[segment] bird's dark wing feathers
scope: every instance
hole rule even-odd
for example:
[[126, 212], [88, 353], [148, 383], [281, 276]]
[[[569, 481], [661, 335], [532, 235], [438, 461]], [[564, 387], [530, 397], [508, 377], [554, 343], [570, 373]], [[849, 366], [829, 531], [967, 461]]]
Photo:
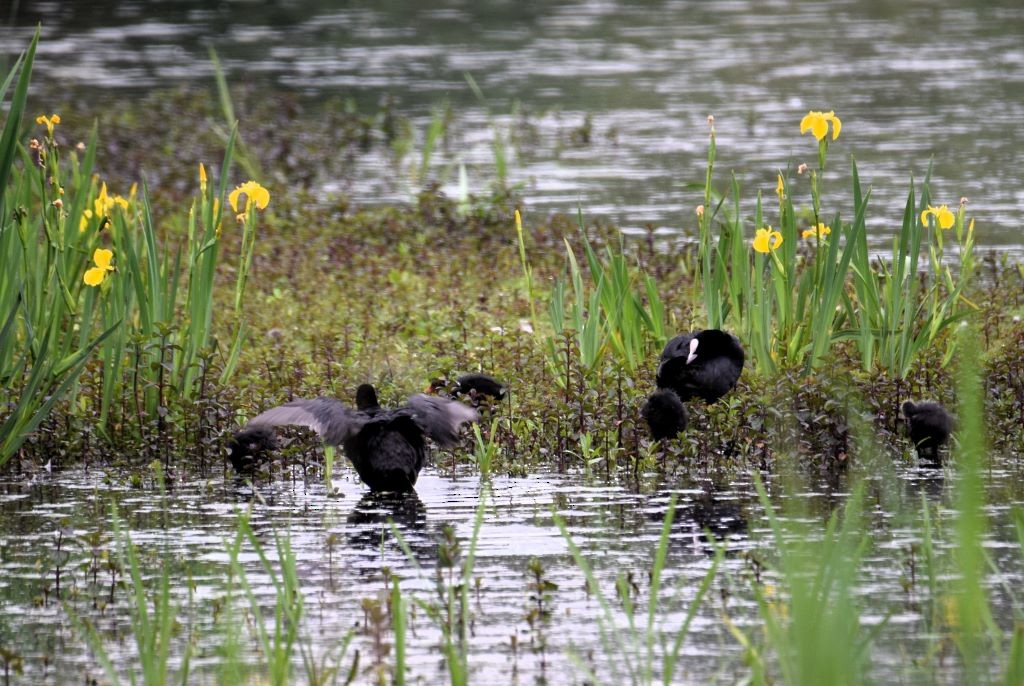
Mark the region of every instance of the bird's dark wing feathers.
[[327, 445], [340, 445], [359, 432], [369, 419], [365, 414], [348, 408], [338, 401], [330, 398], [317, 398], [295, 400], [262, 413], [249, 422], [249, 426], [271, 426], [294, 425], [307, 427], [315, 431]]
[[478, 421], [479, 415], [477, 411], [461, 402], [449, 400], [440, 397], [418, 394], [409, 398], [408, 407], [413, 411], [414, 419], [421, 428], [425, 434], [441, 446], [449, 446], [455, 444], [458, 440], [459, 432], [463, 424]]
[[717, 394], [722, 395], [735, 386], [742, 369], [736, 367], [733, 360], [727, 357], [717, 357], [702, 364], [695, 375], [700, 379], [701, 383], [714, 390]]

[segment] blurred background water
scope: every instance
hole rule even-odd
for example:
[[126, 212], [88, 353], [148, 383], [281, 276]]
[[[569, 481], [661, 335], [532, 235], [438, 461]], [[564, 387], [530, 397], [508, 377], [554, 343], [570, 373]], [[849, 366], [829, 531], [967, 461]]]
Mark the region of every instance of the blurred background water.
[[[457, 190], [457, 164], [465, 164], [472, 191], [480, 191], [492, 177], [494, 129], [506, 135], [529, 128], [544, 145], [518, 147], [510, 162], [510, 181], [521, 183], [530, 208], [606, 218], [626, 229], [692, 229], [706, 162], [709, 114], [714, 114], [719, 153], [718, 184], [724, 189], [731, 171], [740, 178], [748, 213], [756, 190], [771, 198], [777, 171], [815, 162], [815, 140], [799, 134], [798, 123], [807, 110], [834, 110], [844, 123], [841, 138], [831, 147], [826, 192], [846, 218], [852, 215], [847, 199], [849, 156], [855, 154], [863, 180], [874, 188], [868, 222], [878, 247], [900, 222], [911, 175], [920, 180], [934, 159], [933, 200], [953, 207], [966, 196], [981, 246], [1023, 252], [1018, 219], [1024, 200], [1019, 170], [1024, 167], [1024, 10], [1017, 1], [910, 0], [902, 3], [850, 0], [820, 2], [729, 0], [723, 2], [590, 0], [582, 2], [478, 0], [361, 2], [15, 1], [0, 13], [0, 55], [22, 51], [38, 21], [44, 29], [35, 73], [50, 87], [88, 89], [101, 99], [178, 85], [212, 88], [213, 71], [207, 47], [216, 47], [231, 83], [260, 87], [270, 96], [294, 92], [311, 102], [342, 96], [370, 109], [387, 98], [425, 130], [433, 108], [449, 102], [459, 122], [445, 177], [447, 191]], [[386, 160], [369, 155], [345, 191], [357, 204], [408, 201], [411, 191]], [[467, 84], [467, 73], [480, 85], [483, 103]], [[798, 185], [793, 187], [798, 203], [810, 194]]]

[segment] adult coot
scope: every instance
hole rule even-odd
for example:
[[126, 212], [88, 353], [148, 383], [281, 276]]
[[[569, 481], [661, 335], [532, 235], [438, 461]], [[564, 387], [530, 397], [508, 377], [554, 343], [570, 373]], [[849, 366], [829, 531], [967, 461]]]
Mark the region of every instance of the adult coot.
[[641, 415], [650, 428], [652, 437], [656, 440], [662, 440], [674, 438], [688, 427], [688, 415], [686, 409], [676, 392], [666, 388], [657, 390], [651, 394], [641, 409]]
[[456, 444], [462, 424], [479, 420], [477, 411], [461, 403], [443, 398], [419, 394], [411, 397], [406, 405], [395, 409], [381, 408], [373, 385], [364, 384], [357, 389], [355, 410], [332, 398], [301, 399], [267, 410], [250, 421], [231, 441], [229, 459], [237, 471], [245, 471], [255, 465], [255, 454], [275, 445], [274, 427], [285, 425], [305, 426], [315, 431], [327, 445], [342, 446], [360, 477], [374, 491], [393, 491], [404, 492], [412, 490], [425, 461], [427, 437], [443, 446]]
[[952, 416], [941, 404], [933, 402], [923, 402], [915, 403], [908, 400], [902, 404], [902, 412], [906, 420], [911, 439], [915, 445], [919, 458], [935, 463], [939, 462], [938, 450], [947, 440], [953, 428], [954, 420]]
[[716, 401], [735, 387], [745, 361], [744, 351], [737, 337], [717, 329], [710, 329], [692, 333], [681, 334], [669, 341], [661, 356], [656, 376], [657, 388], [672, 389], [683, 402], [698, 396], [709, 403]]

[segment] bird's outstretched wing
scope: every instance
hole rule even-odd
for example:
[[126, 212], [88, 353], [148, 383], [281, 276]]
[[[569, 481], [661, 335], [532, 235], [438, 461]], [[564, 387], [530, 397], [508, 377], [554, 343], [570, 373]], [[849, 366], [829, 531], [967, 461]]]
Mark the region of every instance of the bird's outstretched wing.
[[308, 427], [317, 433], [327, 445], [339, 445], [359, 432], [369, 419], [366, 414], [346, 407], [337, 400], [329, 398], [317, 398], [315, 399], [299, 399], [265, 411], [250, 421], [246, 427], [295, 425]]
[[421, 394], [417, 394], [409, 398], [408, 406], [413, 412], [415, 421], [427, 436], [442, 446], [449, 446], [455, 444], [458, 440], [459, 432], [463, 424], [479, 421], [479, 413], [474, 409], [462, 403], [438, 397]]

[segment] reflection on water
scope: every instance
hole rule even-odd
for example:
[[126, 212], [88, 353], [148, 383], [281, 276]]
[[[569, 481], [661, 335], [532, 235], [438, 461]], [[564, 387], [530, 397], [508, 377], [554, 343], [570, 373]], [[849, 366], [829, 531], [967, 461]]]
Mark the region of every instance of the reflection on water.
[[[400, 578], [405, 595], [430, 602], [436, 598], [442, 531], [450, 525], [465, 555], [482, 490], [476, 478], [443, 478], [428, 468], [414, 493], [401, 496], [366, 493], [347, 467], [338, 481], [339, 497], [327, 497], [322, 484], [285, 480], [261, 486], [257, 493], [233, 480], [182, 482], [166, 495], [124, 487], [118, 474], [81, 470], [0, 481], [0, 647], [22, 655], [29, 682], [60, 684], [69, 670], [101, 676], [95, 659], [70, 632], [64, 606], [92, 619], [103, 631], [125, 631], [128, 624], [120, 573], [105, 563], [112, 548], [111, 504], [130, 531], [148, 575], [159, 570], [159, 559], [172, 559], [180, 622], [197, 646], [191, 665], [196, 682], [214, 682], [222, 633], [215, 621], [222, 607], [229, 558], [225, 546], [235, 533], [238, 513], [251, 507], [251, 524], [258, 540], [273, 560], [276, 534], [289, 534], [306, 608], [303, 633], [317, 656], [334, 649], [349, 630], [356, 629], [354, 644], [368, 660], [374, 648], [365, 604], [387, 598], [390, 577]], [[552, 518], [557, 512], [593, 566], [606, 595], [614, 593], [615, 578], [621, 573], [645, 604], [648, 572], [671, 496], [677, 499], [659, 616], [667, 630], [676, 626], [712, 561], [713, 544], [726, 546], [725, 569], [699, 611], [682, 653], [680, 683], [733, 682], [744, 674], [739, 648], [721, 623], [721, 595], [727, 594], [729, 615], [743, 627], [757, 624], [748, 581], [773, 554], [768, 524], [749, 477], [664, 484], [648, 494], [571, 475], [538, 475], [519, 479], [495, 478], [483, 517], [472, 588], [473, 624], [469, 662], [478, 683], [571, 683], [582, 678], [568, 655], [600, 654], [599, 609]], [[910, 669], [902, 650], [925, 644], [919, 600], [906, 588], [906, 566], [921, 535], [913, 520], [923, 498], [935, 507], [937, 531], [943, 513], [951, 513], [953, 472], [891, 465], [868, 481], [873, 548], [857, 590], [866, 623], [891, 614], [884, 636], [873, 648], [875, 674], [881, 681]], [[1021, 565], [1007, 508], [1023, 500], [1014, 471], [994, 466], [985, 488], [993, 497], [991, 534], [985, 546], [1001, 574], [990, 579], [998, 623], [1012, 620], [1012, 602], [1002, 594], [1022, 581]], [[444, 678], [435, 624], [421, 613], [413, 619], [408, 646], [411, 678], [428, 684]], [[807, 521], [819, 522], [844, 500], [843, 491], [829, 493], [803, 488], [789, 498]], [[531, 623], [530, 558], [538, 559], [545, 579], [554, 583], [547, 620]], [[275, 592], [254, 551], [246, 544], [241, 559], [260, 604], [273, 608]], [[116, 658], [132, 665], [133, 645], [107, 641]], [[244, 642], [248, 662], [259, 663], [252, 643]], [[392, 521], [409, 553], [393, 534]], [[604, 658], [592, 658], [600, 672]]]
[[[233, 81], [301, 93], [314, 100], [342, 95], [371, 108], [387, 93], [416, 115], [421, 132], [434, 105], [449, 100], [461, 119], [447, 155], [437, 154], [437, 170], [465, 162], [473, 191], [493, 179], [492, 120], [505, 132], [522, 132], [524, 115], [539, 142], [523, 146], [511, 163], [512, 181], [524, 182], [532, 208], [572, 213], [579, 203], [589, 215], [603, 215], [629, 230], [648, 226], [691, 229], [698, 192], [684, 186], [703, 182], [708, 114], [715, 114], [722, 185], [734, 170], [752, 198], [754, 188], [771, 197], [776, 171], [814, 160], [815, 143], [796, 129], [802, 115], [812, 109], [834, 109], [845, 122], [827, 180], [830, 195], [847, 187], [848, 153], [855, 152], [863, 180], [874, 186], [869, 228], [878, 245], [900, 220], [910, 174], [920, 179], [934, 158], [934, 198], [952, 206], [966, 196], [977, 219], [979, 245], [1021, 248], [1015, 219], [1024, 203], [1018, 170], [1024, 166], [1024, 16], [1015, 0], [993, 2], [948, 0], [795, 2], [608, 1], [552, 2], [531, 1], [346, 3], [345, 8], [324, 0], [281, 2], [52, 2], [23, 0], [14, 4], [15, 30], [0, 32], [0, 54], [21, 50], [37, 20], [45, 30], [37, 68], [48, 84], [93, 88], [95, 95], [181, 83], [208, 86], [213, 79], [206, 46], [216, 45]], [[358, 203], [408, 200], [412, 188], [383, 158], [370, 156], [361, 161], [350, 192]], [[465, 83], [464, 73], [473, 74], [489, 102], [483, 107]], [[593, 118], [585, 136], [578, 135], [589, 114]]]

